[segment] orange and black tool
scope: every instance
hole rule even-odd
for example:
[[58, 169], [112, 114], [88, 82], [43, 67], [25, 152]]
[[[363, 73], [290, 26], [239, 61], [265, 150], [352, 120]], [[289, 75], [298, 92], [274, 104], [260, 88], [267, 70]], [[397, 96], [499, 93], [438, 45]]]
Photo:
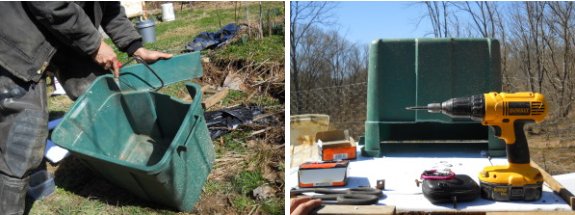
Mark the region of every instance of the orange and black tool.
[[349, 161], [345, 160], [341, 161], [313, 162], [308, 162], [304, 163], [299, 166], [298, 177], [298, 186], [301, 188], [326, 187], [339, 187], [347, 185], [347, 176]]

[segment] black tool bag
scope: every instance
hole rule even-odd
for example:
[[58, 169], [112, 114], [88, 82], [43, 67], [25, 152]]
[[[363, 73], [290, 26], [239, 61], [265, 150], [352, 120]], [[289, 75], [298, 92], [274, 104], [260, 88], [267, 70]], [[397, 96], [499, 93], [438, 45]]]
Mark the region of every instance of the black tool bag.
[[477, 183], [471, 178], [467, 175], [457, 175], [453, 178], [448, 180], [424, 180], [422, 184], [422, 190], [424, 195], [428, 200], [434, 204], [441, 203], [454, 203], [454, 208], [457, 202], [465, 202], [472, 201], [479, 197], [480, 193], [480, 189]]

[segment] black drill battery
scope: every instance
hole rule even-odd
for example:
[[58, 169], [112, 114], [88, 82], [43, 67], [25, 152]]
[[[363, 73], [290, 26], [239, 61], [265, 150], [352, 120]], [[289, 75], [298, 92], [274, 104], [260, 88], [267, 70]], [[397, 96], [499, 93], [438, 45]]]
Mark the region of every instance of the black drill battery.
[[424, 180], [422, 184], [422, 191], [424, 195], [430, 202], [434, 204], [445, 203], [454, 202], [452, 203], [461, 202], [467, 202], [472, 201], [479, 197], [480, 189], [478, 185], [472, 178], [467, 175], [456, 175], [454, 178], [446, 180]]
[[516, 187], [505, 185], [488, 183], [480, 182], [481, 192], [481, 197], [485, 199], [497, 201], [534, 201], [540, 199], [542, 194], [542, 183], [540, 183], [518, 187]]

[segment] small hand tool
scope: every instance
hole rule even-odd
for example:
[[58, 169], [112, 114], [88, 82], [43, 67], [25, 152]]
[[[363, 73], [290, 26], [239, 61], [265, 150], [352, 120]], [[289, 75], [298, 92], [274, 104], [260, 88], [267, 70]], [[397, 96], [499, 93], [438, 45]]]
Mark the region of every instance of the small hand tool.
[[384, 196], [381, 190], [373, 188], [367, 187], [360, 187], [358, 188], [352, 188], [343, 190], [339, 190], [322, 188], [308, 188], [294, 189], [290, 190], [290, 196], [302, 195], [305, 193], [311, 193], [322, 194], [320, 195], [308, 195], [309, 197], [322, 200], [322, 204], [330, 204], [353, 205], [367, 205], [376, 204], [380, 198]]

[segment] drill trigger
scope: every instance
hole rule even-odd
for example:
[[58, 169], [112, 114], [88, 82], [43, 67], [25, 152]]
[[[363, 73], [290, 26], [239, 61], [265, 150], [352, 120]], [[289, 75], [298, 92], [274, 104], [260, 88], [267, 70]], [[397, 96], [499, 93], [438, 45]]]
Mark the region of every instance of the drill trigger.
[[502, 131], [501, 132], [501, 127], [493, 125], [494, 126], [490, 126], [494, 129], [495, 134], [497, 137], [501, 137]]

